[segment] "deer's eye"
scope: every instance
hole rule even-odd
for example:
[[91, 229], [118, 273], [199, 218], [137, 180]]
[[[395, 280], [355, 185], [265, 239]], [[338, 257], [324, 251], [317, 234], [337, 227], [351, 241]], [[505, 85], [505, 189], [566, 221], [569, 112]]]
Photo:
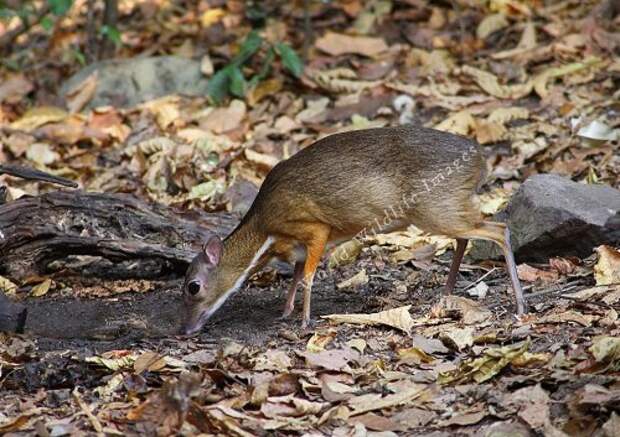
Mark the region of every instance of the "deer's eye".
[[195, 295], [199, 293], [201, 287], [199, 282], [195, 281], [193, 281], [188, 284], [187, 289], [188, 293], [192, 295]]

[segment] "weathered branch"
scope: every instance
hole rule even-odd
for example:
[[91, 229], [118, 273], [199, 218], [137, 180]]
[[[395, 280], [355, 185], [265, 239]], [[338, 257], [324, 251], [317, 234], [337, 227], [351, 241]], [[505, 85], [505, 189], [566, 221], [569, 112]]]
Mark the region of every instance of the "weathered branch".
[[78, 191], [63, 191], [44, 194], [39, 197], [21, 198], [0, 207], [0, 274], [18, 282], [28, 276], [49, 274], [61, 270], [68, 271], [79, 269], [79, 274], [94, 275], [109, 278], [160, 278], [171, 274], [182, 275], [202, 240], [212, 232], [222, 236], [227, 235], [237, 223], [237, 219], [228, 213], [202, 214], [195, 222], [184, 218], [161, 205], [146, 203], [131, 195], [121, 194], [86, 193]]
[[0, 166], [0, 175], [4, 174], [29, 180], [35, 180], [57, 184], [68, 187], [77, 188], [78, 184], [71, 180], [53, 175], [49, 173], [30, 168], [5, 164]]

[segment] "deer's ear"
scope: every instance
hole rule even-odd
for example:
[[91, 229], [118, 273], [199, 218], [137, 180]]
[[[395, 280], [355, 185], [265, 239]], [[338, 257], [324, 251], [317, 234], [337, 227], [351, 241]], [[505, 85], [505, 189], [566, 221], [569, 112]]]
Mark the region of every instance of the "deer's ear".
[[221, 239], [217, 235], [213, 235], [203, 243], [203, 251], [207, 258], [210, 264], [214, 266], [219, 264], [223, 251], [223, 244]]

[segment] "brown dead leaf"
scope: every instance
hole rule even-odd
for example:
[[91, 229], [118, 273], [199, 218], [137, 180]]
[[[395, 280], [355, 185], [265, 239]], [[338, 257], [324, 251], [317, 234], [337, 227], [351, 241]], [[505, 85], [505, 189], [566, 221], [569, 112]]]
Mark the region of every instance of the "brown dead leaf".
[[15, 104], [19, 103], [21, 100], [35, 88], [31, 81], [26, 78], [23, 74], [19, 73], [18, 74], [14, 74], [0, 81], [0, 103]]
[[449, 317], [455, 313], [462, 318], [464, 324], [468, 325], [481, 324], [489, 321], [492, 317], [492, 312], [480, 304], [470, 299], [458, 296], [450, 295], [442, 297], [439, 303], [432, 307], [430, 312], [432, 317], [437, 318], [444, 318]]
[[349, 399], [348, 404], [352, 409], [350, 416], [354, 416], [369, 412], [392, 407], [406, 403], [408, 403], [422, 395], [427, 388], [427, 384], [418, 384], [411, 382], [405, 387], [403, 387], [396, 393], [384, 396], [377, 394], [362, 395]]
[[351, 424], [360, 423], [366, 428], [375, 431], [395, 431], [402, 430], [402, 426], [397, 422], [389, 418], [375, 414], [375, 413], [370, 412], [359, 416], [355, 417], [350, 420]]
[[254, 360], [254, 370], [261, 371], [271, 370], [272, 371], [284, 371], [292, 367], [292, 360], [285, 351], [270, 349], [265, 352], [257, 356]]
[[551, 313], [544, 316], [538, 319], [538, 323], [557, 323], [561, 324], [564, 323], [573, 322], [581, 325], [587, 327], [591, 326], [594, 317], [590, 315], [585, 315], [576, 311], [572, 310], [555, 313]]
[[340, 290], [345, 289], [353, 289], [365, 284], [368, 283], [369, 279], [365, 269], [363, 269], [353, 276], [347, 279], [342, 281], [335, 286]]
[[452, 328], [442, 333], [440, 338], [444, 343], [448, 347], [455, 350], [460, 351], [464, 349], [473, 345], [474, 341], [473, 334], [475, 330], [471, 327], [467, 327], [463, 328]]
[[306, 350], [313, 352], [319, 352], [325, 349], [326, 346], [331, 343], [336, 336], [337, 332], [334, 330], [315, 332], [309, 340], [306, 345]]
[[597, 285], [607, 285], [620, 283], [620, 252], [614, 248], [604, 245], [603, 245], [596, 248], [599, 258], [596, 265], [594, 267], [594, 274]]
[[567, 258], [558, 257], [554, 257], [549, 260], [549, 264], [552, 269], [556, 270], [559, 274], [563, 275], [567, 275], [575, 271], [577, 266], [574, 262]]
[[325, 350], [317, 353], [306, 351], [296, 353], [306, 359], [306, 364], [310, 367], [316, 367], [334, 371], [349, 371], [350, 369], [348, 365], [349, 362], [357, 360], [360, 356], [358, 352], [352, 349], [349, 348], [345, 349]]
[[228, 107], [215, 108], [203, 119], [200, 122], [200, 127], [213, 132], [219, 134], [231, 131], [239, 127], [246, 115], [246, 106], [244, 102], [240, 100], [233, 100]]
[[344, 54], [358, 54], [369, 57], [375, 56], [387, 50], [388, 46], [382, 38], [359, 36], [351, 36], [332, 32], [328, 32], [314, 43], [317, 48], [330, 55], [337, 56]]
[[546, 391], [538, 383], [537, 385], [522, 388], [512, 393], [508, 393], [505, 398], [505, 403], [518, 408], [518, 416], [534, 429], [541, 429], [550, 423], [550, 399]]
[[17, 130], [31, 131], [45, 124], [55, 122], [59, 122], [65, 119], [69, 115], [66, 111], [58, 107], [44, 106], [36, 107], [29, 110], [19, 119], [11, 123], [10, 127]]
[[469, 412], [461, 413], [454, 415], [447, 420], [440, 423], [443, 427], [456, 425], [465, 426], [476, 424], [486, 417], [489, 413], [486, 411], [477, 411], [473, 412]]
[[337, 323], [347, 323], [369, 325], [383, 325], [390, 326], [410, 334], [410, 332], [413, 326], [413, 320], [409, 312], [410, 305], [405, 306], [376, 313], [368, 314], [338, 314], [323, 316], [322, 317]]
[[280, 160], [276, 157], [268, 154], [260, 153], [250, 149], [245, 149], [244, 152], [245, 157], [251, 162], [265, 169], [269, 170], [275, 166]]
[[517, 272], [519, 279], [529, 282], [540, 282], [544, 284], [549, 284], [557, 282], [559, 279], [559, 273], [555, 270], [551, 271], [547, 271], [536, 268], [531, 266], [527, 264], [521, 264], [517, 266]]
[[146, 351], [136, 359], [134, 363], [134, 372], [139, 375], [148, 370], [150, 372], [156, 372], [162, 370], [166, 365], [166, 361], [164, 357], [158, 353], [153, 351]]
[[65, 94], [65, 100], [70, 113], [76, 113], [82, 110], [93, 97], [97, 88], [98, 72], [96, 70], [81, 82], [77, 84]]

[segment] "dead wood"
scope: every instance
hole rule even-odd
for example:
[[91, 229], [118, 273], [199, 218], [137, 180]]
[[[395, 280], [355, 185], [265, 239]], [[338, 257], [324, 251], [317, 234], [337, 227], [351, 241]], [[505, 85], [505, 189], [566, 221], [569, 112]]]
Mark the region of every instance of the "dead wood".
[[45, 194], [39, 197], [26, 197], [0, 206], [0, 274], [18, 282], [32, 275], [46, 275], [56, 272], [111, 278], [142, 278], [155, 279], [183, 273], [201, 241], [212, 232], [225, 237], [237, 223], [236, 217], [226, 213], [210, 214], [199, 214], [191, 220], [173, 212], [166, 206], [146, 203], [131, 195], [121, 194], [87, 193], [79, 191], [58, 191]]

